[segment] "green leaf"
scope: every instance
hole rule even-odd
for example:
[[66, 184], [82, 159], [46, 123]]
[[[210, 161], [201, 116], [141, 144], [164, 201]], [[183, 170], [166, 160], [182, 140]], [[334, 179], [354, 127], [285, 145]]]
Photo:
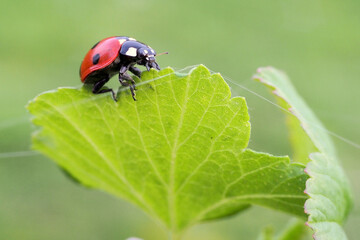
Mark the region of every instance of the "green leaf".
[[257, 239], [258, 240], [274, 240], [274, 230], [272, 226], [265, 226], [267, 227], [263, 228], [260, 235]]
[[[350, 187], [347, 179], [338, 161], [333, 144], [325, 128], [306, 104], [293, 87], [285, 74], [273, 68], [269, 67], [259, 69], [258, 73], [254, 78], [269, 87], [274, 95], [287, 103], [289, 110], [298, 120], [303, 132], [300, 131], [298, 125], [295, 129], [290, 129], [293, 133], [293, 137], [298, 134], [297, 140], [292, 142], [294, 146], [294, 151], [301, 151], [301, 145], [308, 150], [308, 154], [311, 161], [307, 164], [306, 171], [310, 177], [306, 184], [306, 193], [311, 197], [306, 201], [305, 208], [305, 212], [309, 215], [308, 224], [314, 231], [314, 237], [318, 240], [324, 239], [331, 240], [347, 239], [341, 226], [345, 220], [351, 208], [352, 203]], [[305, 156], [306, 159], [298, 160], [304, 162], [308, 161], [308, 157]], [[316, 149], [317, 152], [309, 151], [312, 147]], [[304, 152], [295, 155], [304, 157]], [[303, 136], [305, 132], [309, 138]]]
[[304, 239], [304, 238], [306, 235], [306, 227], [303, 221], [301, 221], [297, 219], [293, 219], [284, 230], [276, 239], [279, 240], [299, 240]]
[[297, 219], [292, 219], [282, 231], [282, 232], [275, 237], [274, 236], [274, 229], [271, 225], [269, 226], [264, 227], [261, 233], [257, 239], [260, 240], [298, 240], [307, 239], [306, 230], [307, 230], [303, 220]]
[[41, 94], [27, 106], [33, 117], [33, 123], [39, 127], [33, 138], [33, 148], [47, 155], [84, 185], [100, 189], [130, 201], [161, 222], [174, 233], [179, 233], [188, 227], [198, 222], [232, 215], [254, 204], [276, 209], [304, 217], [303, 206], [307, 197], [303, 192], [307, 178], [302, 164], [290, 164], [289, 157], [278, 157], [263, 153], [258, 153], [247, 149], [250, 133], [250, 126], [247, 108], [244, 98], [238, 97], [231, 98], [230, 88], [219, 74], [212, 74], [203, 66], [198, 66], [186, 75], [179, 75], [169, 68], [157, 72], [153, 70], [143, 73], [141, 80], [137, 85], [137, 101], [133, 101], [127, 90], [121, 91], [118, 102], [114, 102], [108, 94], [94, 95], [86, 88], [77, 89], [61, 88], [55, 91]]

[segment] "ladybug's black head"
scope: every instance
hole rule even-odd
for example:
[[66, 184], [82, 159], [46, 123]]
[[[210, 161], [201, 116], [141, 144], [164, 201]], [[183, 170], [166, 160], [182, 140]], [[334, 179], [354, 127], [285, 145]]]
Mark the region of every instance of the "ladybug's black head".
[[159, 70], [160, 70], [160, 68], [155, 59], [156, 53], [152, 48], [142, 43], [137, 41], [131, 40], [132, 41], [128, 41], [124, 42], [120, 50], [120, 57], [125, 58], [127, 62], [128, 61], [141, 65], [145, 66], [149, 71], [150, 69], [151, 68], [155, 68]]
[[147, 69], [149, 72], [150, 68], [155, 68], [159, 70], [160, 70], [160, 68], [158, 64], [156, 62], [155, 55], [156, 57], [156, 52], [151, 48], [147, 46], [144, 47], [140, 48], [139, 48], [137, 52], [137, 56], [138, 60], [137, 63], [140, 65], [144, 65]]

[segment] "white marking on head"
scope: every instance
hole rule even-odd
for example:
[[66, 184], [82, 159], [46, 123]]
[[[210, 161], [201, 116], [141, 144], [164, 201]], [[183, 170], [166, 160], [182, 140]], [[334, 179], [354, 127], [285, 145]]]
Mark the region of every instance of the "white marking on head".
[[132, 38], [128, 38], [128, 40], [136, 41], [136, 39]]
[[137, 49], [133, 47], [130, 47], [125, 54], [125, 55], [135, 57], [137, 56]]
[[155, 53], [155, 52], [152, 48], [151, 51], [154, 55]]
[[120, 39], [118, 40], [121, 45], [126, 41], [128, 40], [125, 39]]
[[147, 54], [148, 54], [148, 52], [145, 48], [144, 53]]
[[145, 58], [148, 60], [153, 57], [155, 56], [153, 55], [149, 55]]

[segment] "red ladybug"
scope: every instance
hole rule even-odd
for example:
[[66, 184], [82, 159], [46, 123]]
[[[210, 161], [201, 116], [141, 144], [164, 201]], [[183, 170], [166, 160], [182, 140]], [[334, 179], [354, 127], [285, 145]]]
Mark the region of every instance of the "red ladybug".
[[120, 36], [116, 36], [103, 39], [94, 45], [89, 51], [84, 58], [80, 68], [80, 77], [82, 82], [86, 84], [94, 84], [92, 91], [95, 94], [111, 92], [114, 100], [116, 101], [116, 97], [114, 91], [111, 89], [101, 89], [109, 80], [113, 76], [118, 73], [119, 75], [119, 81], [122, 86], [129, 86], [133, 99], [136, 100], [135, 95], [135, 82], [127, 72], [128, 70], [140, 78], [142, 71], [134, 66], [136, 64], [145, 66], [149, 72], [150, 68], [161, 70], [155, 59], [156, 53], [152, 48], [132, 38]]

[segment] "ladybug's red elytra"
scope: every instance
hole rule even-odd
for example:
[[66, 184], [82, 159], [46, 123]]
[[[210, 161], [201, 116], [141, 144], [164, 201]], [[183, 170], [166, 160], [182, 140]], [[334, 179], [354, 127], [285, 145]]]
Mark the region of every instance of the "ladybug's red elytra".
[[127, 72], [128, 70], [140, 78], [141, 74], [141, 70], [135, 67], [136, 64], [145, 66], [149, 72], [151, 67], [159, 70], [161, 70], [155, 59], [156, 53], [151, 47], [132, 38], [121, 36], [115, 36], [113, 37], [105, 38], [94, 45], [85, 56], [80, 67], [80, 77], [82, 82], [86, 84], [94, 84], [92, 91], [95, 94], [111, 92], [114, 100], [116, 101], [116, 97], [114, 91], [111, 89], [101, 89], [109, 80], [113, 75], [119, 74], [119, 81], [122, 86], [129, 86], [133, 99], [136, 100], [135, 95], [135, 82]]

